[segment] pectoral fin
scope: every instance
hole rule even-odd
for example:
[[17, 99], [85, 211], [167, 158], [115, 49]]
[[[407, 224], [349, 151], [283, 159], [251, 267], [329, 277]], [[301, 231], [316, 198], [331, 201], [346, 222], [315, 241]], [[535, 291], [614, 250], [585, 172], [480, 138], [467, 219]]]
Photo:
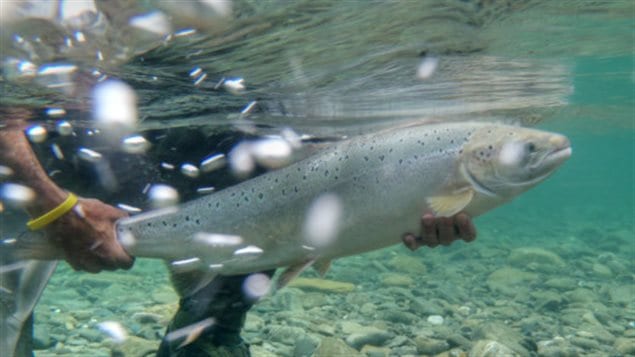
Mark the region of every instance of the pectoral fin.
[[447, 195], [435, 196], [427, 199], [428, 204], [436, 216], [440, 216], [449, 217], [463, 210], [471, 201], [474, 195], [474, 191], [470, 188], [467, 188], [455, 191]]

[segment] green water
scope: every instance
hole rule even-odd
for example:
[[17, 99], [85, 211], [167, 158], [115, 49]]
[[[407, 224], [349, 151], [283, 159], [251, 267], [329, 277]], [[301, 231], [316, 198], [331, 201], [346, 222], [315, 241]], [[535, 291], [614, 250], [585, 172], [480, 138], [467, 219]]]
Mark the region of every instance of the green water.
[[[226, 129], [236, 135], [237, 129], [228, 123], [249, 101], [257, 99], [263, 107], [249, 119], [256, 123], [255, 134], [268, 134], [285, 125], [314, 135], [355, 135], [427, 115], [449, 121], [474, 118], [538, 116], [545, 120], [537, 127], [568, 135], [574, 152], [569, 161], [545, 182], [510, 203], [475, 220], [479, 235], [475, 242], [410, 252], [402, 246], [337, 260], [325, 278], [354, 284], [355, 290], [346, 294], [289, 288], [263, 300], [251, 310], [244, 334], [255, 356], [300, 356], [298, 341], [350, 337], [348, 322], [374, 326], [392, 335], [377, 345], [386, 356], [427, 355], [474, 352], [479, 341], [496, 340], [521, 355], [619, 356], [635, 354], [635, 27], [635, 9], [629, 1], [597, 2], [584, 1], [524, 2], [513, 12], [502, 6], [493, 12], [457, 13], [463, 2], [429, 2], [419, 6], [409, 2], [369, 6], [352, 0], [334, 5], [330, 2], [298, 3], [284, 7], [278, 3], [248, 4], [243, 20], [258, 30], [226, 42], [205, 36], [154, 49], [111, 70], [138, 90], [145, 132], [197, 138], [189, 151], [174, 153], [158, 139], [154, 151], [136, 164], [157, 165], [157, 158], [198, 161], [211, 150], [227, 149], [227, 143], [201, 142], [199, 136]], [[100, 321], [118, 321], [141, 342], [125, 351], [133, 357], [155, 349], [177, 302], [162, 262], [138, 259], [131, 271], [91, 275], [74, 271], [61, 263], [36, 309], [36, 335], [45, 341], [35, 355], [109, 355], [114, 345], [95, 328]], [[190, 198], [194, 186], [227, 185], [234, 181], [227, 172], [192, 183], [178, 176], [140, 170], [141, 182], [124, 175], [118, 192], [107, 192], [78, 169], [63, 165], [62, 183], [110, 202], [146, 204], [140, 188], [151, 178], [172, 182]], [[4, 104], [19, 102], [73, 107], [74, 100], [30, 84], [18, 83], [8, 91]], [[237, 97], [209, 89], [222, 75], [243, 76], [251, 89]], [[428, 81], [412, 79], [422, 48], [439, 57], [439, 68]], [[197, 64], [208, 72], [211, 84], [194, 89], [187, 73]], [[75, 127], [90, 130], [89, 113], [69, 110]], [[286, 325], [303, 329], [307, 335], [281, 336]], [[401, 259], [423, 265], [422, 271], [413, 271], [394, 262]], [[130, 170], [130, 161], [113, 161], [116, 172]], [[157, 319], [143, 324], [134, 313], [151, 313]], [[431, 314], [445, 317], [441, 326], [426, 322]], [[399, 285], [386, 282], [391, 274], [407, 279]], [[251, 27], [239, 22], [224, 35]], [[41, 156], [52, 163], [51, 154], [42, 148]], [[442, 345], [437, 349], [429, 348], [430, 342]]]

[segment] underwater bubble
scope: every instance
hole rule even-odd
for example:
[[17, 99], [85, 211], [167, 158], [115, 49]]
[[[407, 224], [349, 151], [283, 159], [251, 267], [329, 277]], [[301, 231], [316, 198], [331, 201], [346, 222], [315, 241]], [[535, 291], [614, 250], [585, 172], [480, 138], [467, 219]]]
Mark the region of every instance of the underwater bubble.
[[153, 33], [159, 35], [163, 36], [168, 35], [171, 31], [171, 24], [169, 18], [163, 13], [159, 11], [154, 11], [152, 12], [135, 16], [129, 19], [129, 24], [130, 26]]
[[47, 115], [52, 118], [56, 118], [59, 117], [67, 115], [65, 109], [61, 108], [48, 108], [46, 111], [46, 115]]
[[143, 136], [139, 135], [133, 135], [123, 139], [121, 144], [122, 150], [128, 153], [133, 154], [141, 154], [146, 152], [150, 147], [150, 143]]
[[36, 143], [41, 143], [45, 141], [47, 137], [47, 131], [43, 126], [37, 125], [36, 126], [32, 126], [27, 129], [26, 132], [27, 136], [31, 142]]
[[6, 166], [0, 165], [0, 179], [4, 179], [9, 177], [13, 175], [14, 172], [13, 171], [10, 167]]
[[256, 300], [264, 296], [270, 292], [272, 284], [271, 279], [267, 275], [260, 273], [256, 273], [250, 275], [244, 280], [242, 288], [243, 292], [248, 298]]
[[172, 164], [163, 162], [161, 164], [161, 168], [165, 169], [166, 170], [174, 170], [175, 168], [176, 167]]
[[264, 251], [260, 248], [256, 246], [252, 245], [250, 245], [246, 247], [241, 249], [236, 250], [233, 254], [234, 256], [255, 255], [259, 255], [263, 253]]
[[197, 77], [203, 72], [201, 67], [196, 66], [190, 71], [189, 76], [192, 77]]
[[186, 176], [191, 178], [195, 178], [199, 177], [200, 173], [199, 169], [194, 165], [189, 163], [184, 163], [186, 164], [182, 164], [180, 170], [182, 174]]
[[296, 133], [293, 129], [289, 128], [284, 128], [281, 133], [281, 137], [289, 143], [293, 149], [299, 149], [302, 145], [302, 137]]
[[431, 56], [426, 56], [420, 63], [417, 69], [416, 76], [420, 79], [424, 80], [430, 78], [436, 70], [438, 66], [439, 58]]
[[56, 88], [70, 91], [74, 86], [73, 77], [78, 68], [76, 65], [64, 63], [48, 63], [39, 67], [36, 80], [39, 84], [51, 88]]
[[133, 128], [137, 121], [136, 95], [133, 89], [129, 85], [119, 80], [109, 79], [97, 84], [93, 89], [92, 95], [93, 99], [93, 115], [95, 120], [107, 127], [118, 126], [122, 126], [127, 129]]
[[243, 108], [240, 113], [244, 116], [249, 114], [254, 109], [258, 102], [256, 101], [251, 101], [248, 105]]
[[127, 339], [128, 335], [125, 329], [119, 322], [113, 321], [105, 321], [97, 324], [98, 329], [112, 339], [115, 343], [122, 343]]
[[208, 246], [220, 248], [221, 247], [229, 247], [239, 245], [243, 243], [242, 237], [234, 235], [219, 234], [215, 233], [197, 232], [194, 236], [194, 240]]
[[271, 169], [277, 169], [288, 165], [291, 161], [293, 150], [290, 144], [285, 140], [281, 138], [266, 138], [252, 142], [250, 146], [251, 152], [257, 163], [264, 167]]
[[118, 206], [117, 207], [129, 213], [138, 213], [142, 211], [140, 208], [124, 204], [120, 203], [116, 205]]
[[70, 122], [66, 121], [58, 121], [56, 125], [56, 130], [60, 135], [65, 136], [71, 135], [73, 131], [73, 128]]
[[170, 263], [170, 265], [175, 266], [180, 266], [178, 267], [186, 266], [194, 264], [198, 264], [201, 260], [200, 258], [190, 258], [188, 259], [176, 260]]
[[336, 237], [339, 232], [340, 224], [342, 213], [342, 205], [338, 196], [331, 193], [325, 193], [315, 199], [307, 211], [303, 231], [305, 240], [312, 246], [323, 247], [331, 243]]
[[174, 32], [174, 34], [173, 34], [175, 38], [182, 37], [190, 36], [196, 34], [197, 32], [197, 30], [192, 28], [187, 28]]
[[59, 160], [64, 160], [64, 155], [61, 149], [58, 144], [55, 143], [51, 145], [51, 150], [54, 156]]
[[0, 187], [0, 198], [7, 204], [13, 207], [21, 208], [26, 206], [34, 200], [35, 196], [35, 192], [29, 187], [20, 184], [10, 183], [6, 183]]
[[234, 78], [232, 79], [225, 79], [222, 84], [227, 91], [233, 94], [240, 94], [245, 89], [244, 80], [243, 78]]
[[200, 170], [205, 173], [206, 173], [222, 168], [226, 163], [225, 155], [221, 153], [222, 154], [214, 154], [207, 157], [200, 163]]
[[102, 159], [102, 155], [99, 153], [93, 150], [86, 148], [80, 148], [78, 151], [78, 157], [83, 160], [90, 162], [94, 162], [92, 163], [98, 162]]
[[195, 80], [193, 83], [194, 86], [199, 86], [207, 77], [208, 76], [207, 73], [204, 73], [197, 78]]
[[229, 152], [228, 156], [231, 170], [235, 176], [240, 177], [245, 177], [249, 175], [255, 168], [255, 163], [251, 153], [250, 144], [247, 142], [242, 142], [237, 145]]
[[501, 164], [509, 166], [514, 166], [518, 164], [522, 159], [524, 155], [524, 144], [520, 142], [515, 141], [504, 144], [500, 152], [499, 156], [499, 160]]
[[199, 187], [201, 188], [197, 188], [197, 193], [203, 195], [211, 193], [215, 191], [215, 187]]
[[163, 184], [155, 184], [150, 187], [147, 193], [150, 201], [151, 206], [154, 208], [160, 208], [172, 206], [177, 204], [179, 200], [179, 195], [177, 190], [170, 186]]

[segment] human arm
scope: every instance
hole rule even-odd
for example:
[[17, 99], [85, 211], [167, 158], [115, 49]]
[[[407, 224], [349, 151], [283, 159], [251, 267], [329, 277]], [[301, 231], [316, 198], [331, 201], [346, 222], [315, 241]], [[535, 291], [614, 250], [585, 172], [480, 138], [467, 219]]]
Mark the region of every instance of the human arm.
[[[74, 269], [92, 272], [122, 268], [127, 269], [131, 267], [134, 261], [116, 241], [114, 223], [118, 219], [127, 215], [123, 212], [98, 200], [80, 198], [74, 208], [43, 228], [48, 238], [63, 249], [67, 261]], [[0, 111], [3, 127], [0, 131], [0, 164], [11, 168], [14, 173], [12, 180], [33, 189], [36, 198], [25, 207], [28, 214], [33, 218], [39, 217], [55, 208], [67, 198], [68, 194], [52, 181], [40, 164], [25, 135], [26, 119], [31, 114], [26, 110], [4, 108]]]

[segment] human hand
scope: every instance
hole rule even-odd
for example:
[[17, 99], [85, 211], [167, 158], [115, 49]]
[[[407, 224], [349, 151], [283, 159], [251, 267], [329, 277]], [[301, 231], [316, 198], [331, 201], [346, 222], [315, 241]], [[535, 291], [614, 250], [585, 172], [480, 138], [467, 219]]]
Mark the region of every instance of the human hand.
[[413, 251], [424, 245], [433, 248], [439, 245], [450, 245], [454, 240], [462, 239], [467, 242], [475, 240], [477, 233], [470, 216], [465, 213], [459, 213], [451, 217], [436, 217], [431, 214], [426, 214], [421, 217], [421, 223], [420, 236], [416, 236], [411, 233], [405, 233], [402, 237], [404, 244]]
[[45, 228], [46, 236], [63, 249], [66, 261], [76, 270], [82, 270], [95, 273], [105, 270], [128, 269], [134, 264], [134, 258], [128, 255], [117, 241], [114, 225], [117, 219], [127, 216], [126, 213], [98, 200], [80, 198], [77, 204], [72, 210], [55, 221]]

